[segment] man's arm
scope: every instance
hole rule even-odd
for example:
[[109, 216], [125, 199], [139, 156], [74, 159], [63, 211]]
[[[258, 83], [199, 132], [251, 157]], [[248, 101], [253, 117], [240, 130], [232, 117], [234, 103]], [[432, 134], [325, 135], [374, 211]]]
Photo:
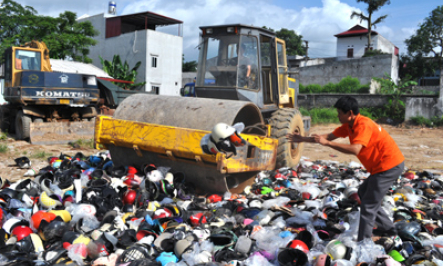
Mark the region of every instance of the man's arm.
[[362, 144], [345, 144], [333, 142], [333, 140], [339, 138], [332, 133], [328, 134], [318, 135], [314, 134], [310, 137], [303, 137], [297, 134], [292, 134], [288, 135], [288, 139], [292, 142], [303, 142], [318, 143], [324, 146], [327, 146], [332, 148], [338, 151], [343, 153], [348, 154], [358, 155], [363, 146]]
[[327, 146], [332, 148], [338, 151], [346, 154], [350, 154], [355, 155], [357, 156], [360, 152], [363, 146], [362, 144], [347, 144], [339, 143], [331, 141], [329, 141], [323, 146]]
[[287, 137], [291, 142], [297, 142], [295, 143], [302, 142], [306, 142], [313, 143], [317, 142], [316, 139], [317, 138], [323, 138], [329, 141], [331, 141], [336, 139], [339, 138], [332, 133], [328, 133], [326, 134], [319, 135], [315, 134], [311, 134], [313, 135], [309, 137], [305, 137], [298, 135], [300, 134], [288, 134]]

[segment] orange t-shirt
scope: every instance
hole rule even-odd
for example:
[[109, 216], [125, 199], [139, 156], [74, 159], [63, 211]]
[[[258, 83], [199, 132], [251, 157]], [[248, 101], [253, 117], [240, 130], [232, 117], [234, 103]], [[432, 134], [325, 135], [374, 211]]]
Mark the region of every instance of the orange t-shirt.
[[337, 137], [343, 137], [341, 138], [349, 137], [351, 144], [359, 144], [364, 145], [357, 156], [360, 161], [367, 170], [372, 174], [374, 174], [388, 170], [398, 165], [404, 161], [404, 157], [397, 145], [390, 135], [379, 125], [369, 118], [359, 114], [355, 119], [352, 129], [348, 124], [344, 124], [333, 131], [333, 134]]

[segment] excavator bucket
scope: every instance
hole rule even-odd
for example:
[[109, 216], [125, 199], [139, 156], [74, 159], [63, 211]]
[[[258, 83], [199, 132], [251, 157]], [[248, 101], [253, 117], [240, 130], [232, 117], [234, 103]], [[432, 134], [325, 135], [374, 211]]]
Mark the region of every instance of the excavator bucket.
[[241, 192], [247, 186], [252, 184], [257, 173], [263, 170], [271, 170], [275, 168], [278, 140], [267, 137], [267, 132], [262, 132], [261, 136], [253, 134], [240, 134], [247, 141], [247, 145], [237, 148], [237, 154], [230, 157], [222, 153], [215, 155], [204, 154], [200, 146], [200, 142], [203, 136], [209, 133], [213, 126], [221, 121], [232, 125], [238, 122], [245, 122], [246, 129], [254, 128], [258, 124], [263, 125], [263, 119], [258, 108], [250, 102], [207, 99], [188, 98], [142, 94], [136, 94], [124, 100], [117, 109], [113, 118], [105, 116], [98, 116], [95, 125], [95, 142], [96, 148], [109, 149], [115, 165], [132, 165], [140, 168], [145, 164], [154, 164], [158, 166], [170, 167], [173, 173], [180, 172], [185, 174], [186, 180], [193, 183], [204, 192]]
[[93, 139], [94, 133], [95, 121], [73, 121], [71, 122], [34, 122], [30, 124], [30, 140], [31, 144], [44, 145], [65, 144], [76, 141], [82, 139], [88, 140]]

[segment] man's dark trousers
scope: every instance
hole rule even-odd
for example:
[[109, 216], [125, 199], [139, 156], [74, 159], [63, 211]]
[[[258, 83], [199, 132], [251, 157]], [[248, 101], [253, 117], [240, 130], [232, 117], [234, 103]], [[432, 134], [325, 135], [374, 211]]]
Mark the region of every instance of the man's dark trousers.
[[402, 163], [386, 171], [369, 176], [359, 187], [358, 192], [361, 201], [360, 210], [360, 218], [358, 236], [358, 242], [366, 238], [371, 238], [374, 225], [375, 222], [380, 230], [389, 230], [394, 228], [394, 224], [389, 218], [387, 213], [381, 208], [381, 204], [385, 195], [394, 182], [402, 174], [404, 167], [404, 161]]

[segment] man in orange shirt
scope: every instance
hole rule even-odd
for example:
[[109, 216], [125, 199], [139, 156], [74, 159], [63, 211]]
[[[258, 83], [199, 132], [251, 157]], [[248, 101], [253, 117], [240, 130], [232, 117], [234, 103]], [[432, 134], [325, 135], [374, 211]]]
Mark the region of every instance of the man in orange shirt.
[[[360, 185], [358, 192], [361, 201], [360, 210], [360, 219], [358, 237], [358, 241], [371, 237], [374, 224], [377, 224], [378, 229], [388, 235], [396, 235], [396, 231], [393, 223], [389, 218], [386, 212], [380, 207], [384, 196], [397, 178], [400, 176], [404, 168], [404, 157], [393, 139], [384, 129], [369, 118], [360, 114], [357, 100], [350, 96], [343, 96], [335, 103], [334, 107], [337, 108], [339, 121], [342, 125], [329, 134], [318, 135], [314, 134], [310, 137], [303, 137], [297, 134], [293, 134], [287, 135], [291, 142], [313, 142], [330, 147], [343, 153], [356, 155], [363, 165], [371, 175]], [[332, 141], [340, 137], [342, 138], [349, 137], [351, 144], [343, 144]]]

